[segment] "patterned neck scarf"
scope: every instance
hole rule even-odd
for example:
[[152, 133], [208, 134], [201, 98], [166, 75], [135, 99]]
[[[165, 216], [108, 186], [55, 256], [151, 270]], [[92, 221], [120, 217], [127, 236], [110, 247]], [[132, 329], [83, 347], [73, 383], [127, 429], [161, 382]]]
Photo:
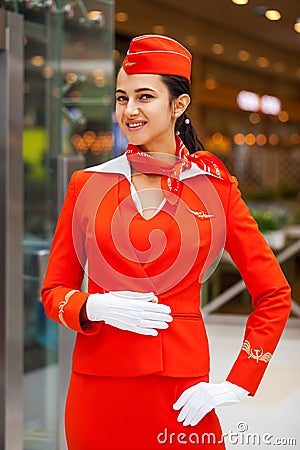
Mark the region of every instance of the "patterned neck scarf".
[[129, 144], [126, 152], [126, 156], [131, 165], [137, 172], [148, 175], [153, 174], [162, 175], [161, 180], [161, 188], [168, 202], [173, 205], [177, 203], [182, 190], [182, 184], [178, 178], [180, 170], [186, 170], [191, 167], [191, 163], [188, 158], [190, 156], [187, 149], [179, 137], [180, 136], [176, 136], [176, 162], [172, 164], [157, 158], [147, 152], [145, 152], [136, 146]]

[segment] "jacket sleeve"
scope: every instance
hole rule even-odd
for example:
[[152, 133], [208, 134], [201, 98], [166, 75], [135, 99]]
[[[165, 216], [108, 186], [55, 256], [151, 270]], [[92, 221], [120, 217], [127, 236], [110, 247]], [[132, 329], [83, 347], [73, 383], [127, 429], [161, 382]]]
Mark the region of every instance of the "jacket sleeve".
[[258, 228], [256, 221], [251, 216], [248, 208], [241, 197], [237, 181], [233, 178], [227, 214], [227, 234], [225, 248], [229, 253], [243, 278], [251, 297], [254, 310], [248, 317], [242, 347], [234, 364], [228, 376], [227, 380], [240, 386], [249, 391], [250, 395], [254, 395], [257, 389], [283, 331], [291, 308], [290, 288], [277, 260]]
[[96, 322], [90, 322], [80, 323], [80, 312], [82, 307], [86, 301], [89, 294], [80, 291], [83, 279], [85, 262], [86, 258], [84, 249], [85, 243], [85, 237], [83, 232], [80, 227], [79, 222], [76, 216], [76, 177], [79, 172], [75, 172], [71, 178], [57, 224], [51, 248], [48, 266], [41, 292], [42, 302], [44, 306], [46, 315], [55, 321], [73, 330], [86, 334], [94, 334], [98, 332], [101, 325]]

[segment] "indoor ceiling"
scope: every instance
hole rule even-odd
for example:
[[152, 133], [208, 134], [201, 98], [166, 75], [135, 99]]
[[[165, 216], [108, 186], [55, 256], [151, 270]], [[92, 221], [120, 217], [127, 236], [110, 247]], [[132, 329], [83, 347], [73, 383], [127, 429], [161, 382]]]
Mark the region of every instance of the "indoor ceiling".
[[[222, 61], [233, 64], [242, 65], [258, 72], [264, 70], [275, 76], [282, 77], [300, 84], [300, 34], [294, 30], [295, 21], [300, 20], [300, 0], [249, 0], [247, 5], [236, 5], [230, 0], [116, 0], [116, 13], [123, 12], [128, 13], [128, 19], [124, 21], [116, 21], [116, 32], [130, 36], [152, 32], [164, 34], [174, 37], [187, 45], [193, 53], [198, 51], [203, 55], [217, 57]], [[280, 20], [270, 21], [263, 15], [266, 9], [274, 9], [280, 11], [281, 15]], [[215, 43], [221, 44], [221, 52], [215, 52], [212, 48]], [[240, 56], [240, 51], [246, 51], [248, 59], [243, 60]]]
[[[300, 34], [294, 31], [293, 26], [298, 17], [300, 21], [300, 0], [251, 0], [245, 5], [236, 5], [230, 0], [212, 0], [208, 1], [196, 0], [157, 0], [152, 3], [159, 3], [169, 7], [175, 8], [185, 14], [188, 14], [210, 22], [212, 26], [216, 25], [225, 29], [233, 30], [241, 35], [267, 42], [272, 45], [281, 47], [287, 51], [293, 53], [297, 53], [300, 60]], [[264, 13], [264, 9], [274, 9], [279, 11], [282, 15], [281, 19], [277, 21], [271, 21], [265, 18]]]

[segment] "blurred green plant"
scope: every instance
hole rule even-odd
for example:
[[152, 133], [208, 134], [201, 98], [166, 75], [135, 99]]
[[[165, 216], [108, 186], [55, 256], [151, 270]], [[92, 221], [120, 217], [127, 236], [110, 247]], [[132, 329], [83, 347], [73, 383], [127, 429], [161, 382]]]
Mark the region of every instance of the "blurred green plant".
[[256, 221], [261, 232], [272, 230], [279, 230], [289, 222], [290, 215], [288, 209], [278, 205], [274, 204], [262, 204], [258, 205], [249, 205], [250, 210], [252, 215]]

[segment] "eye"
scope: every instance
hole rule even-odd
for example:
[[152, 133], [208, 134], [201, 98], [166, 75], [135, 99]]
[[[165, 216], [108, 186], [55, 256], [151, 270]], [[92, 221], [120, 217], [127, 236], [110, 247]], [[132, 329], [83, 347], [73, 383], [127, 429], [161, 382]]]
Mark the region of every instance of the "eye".
[[128, 98], [124, 95], [117, 95], [116, 97], [116, 101], [119, 103], [124, 103], [128, 101]]
[[143, 94], [140, 96], [140, 100], [146, 100], [146, 101], [154, 98], [155, 97], [151, 94], [148, 93], [146, 94], [147, 93]]

